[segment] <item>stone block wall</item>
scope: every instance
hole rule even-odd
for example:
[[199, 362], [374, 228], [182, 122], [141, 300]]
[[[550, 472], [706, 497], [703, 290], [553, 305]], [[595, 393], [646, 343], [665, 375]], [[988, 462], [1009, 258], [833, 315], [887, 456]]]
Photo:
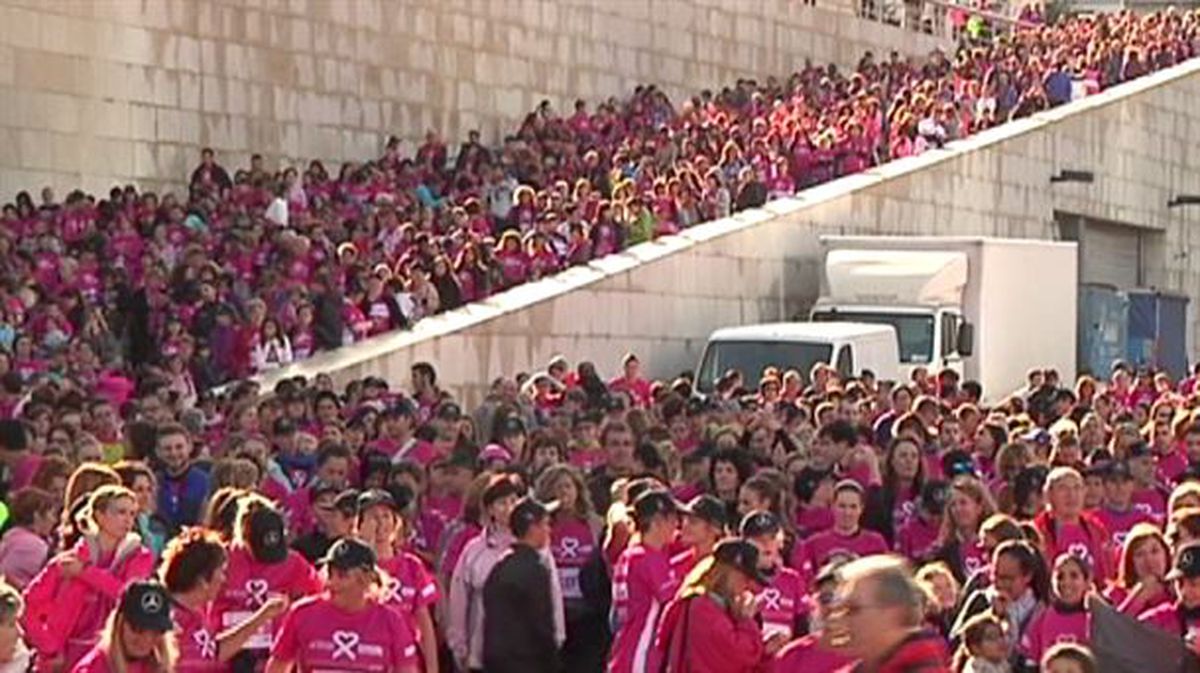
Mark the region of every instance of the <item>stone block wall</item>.
[[865, 49], [920, 53], [945, 44], [938, 40], [855, 18], [851, 0], [816, 0], [816, 7], [793, 0], [268, 0], [0, 0], [0, 145], [0, 195], [48, 186], [105, 191], [116, 181], [156, 188], [179, 184], [195, 164], [200, 146], [214, 146], [227, 166], [245, 165], [250, 152], [262, 152], [273, 166], [318, 159], [335, 162], [376, 156], [389, 133], [413, 142], [433, 128], [454, 142], [476, 127], [491, 141], [513, 128], [543, 98], [564, 111], [579, 97], [591, 102], [627, 93], [638, 83], [655, 82], [676, 98], [735, 82], [738, 77], [785, 75], [808, 59], [851, 67]]
[[[485, 302], [420, 322], [411, 332], [384, 336], [341, 351], [322, 354], [279, 375], [330, 371], [339, 382], [373, 373], [404, 381], [411, 363], [425, 359], [438, 364], [444, 384], [471, 402], [481, 399], [488, 381], [499, 375], [540, 369], [558, 352], [575, 361], [592, 358], [603, 373], [615, 374], [622, 354], [632, 349], [660, 376], [671, 376], [696, 364], [710, 331], [722, 326], [791, 319], [807, 310], [819, 292], [820, 234], [967, 235], [1056, 239], [1055, 211], [1114, 221], [1160, 233], [1161, 243], [1143, 252], [1148, 285], [1191, 297], [1187, 344], [1195, 361], [1196, 308], [1200, 290], [1200, 209], [1168, 209], [1169, 196], [1200, 191], [1200, 58], [1094, 96], [920, 155], [823, 185], [730, 218], [705, 224], [492, 298]], [[1062, 169], [1093, 171], [1092, 184], [1051, 183], [1049, 178]]]

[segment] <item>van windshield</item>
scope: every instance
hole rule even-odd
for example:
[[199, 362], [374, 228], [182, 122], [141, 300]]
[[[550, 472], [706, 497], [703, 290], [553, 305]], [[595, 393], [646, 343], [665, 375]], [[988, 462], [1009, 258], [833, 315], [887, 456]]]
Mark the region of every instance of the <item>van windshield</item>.
[[927, 364], [932, 361], [934, 336], [934, 320], [932, 315], [920, 314], [862, 312], [840, 310], [816, 312], [812, 315], [813, 322], [829, 322], [840, 321], [893, 326], [897, 335], [900, 364]]
[[829, 363], [832, 349], [831, 344], [787, 341], [721, 341], [710, 343], [706, 349], [697, 378], [698, 388], [705, 393], [711, 392], [716, 381], [727, 371], [732, 369], [741, 372], [747, 388], [755, 388], [762, 373], [767, 367], [774, 366], [781, 370], [796, 369], [801, 372], [806, 380], [813, 365], [818, 362]]

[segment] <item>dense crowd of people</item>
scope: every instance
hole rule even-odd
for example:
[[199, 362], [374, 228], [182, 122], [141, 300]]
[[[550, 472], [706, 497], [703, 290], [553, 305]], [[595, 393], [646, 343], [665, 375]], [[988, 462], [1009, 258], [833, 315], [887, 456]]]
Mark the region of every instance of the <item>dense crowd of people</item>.
[[131, 388], [150, 378], [162, 379], [189, 400], [211, 388], [379, 334], [591, 259], [892, 159], [910, 155], [1180, 62], [1195, 53], [1196, 13], [1168, 11], [1140, 16], [1122, 13], [1068, 19], [1053, 25], [1020, 28], [990, 41], [969, 40], [951, 54], [937, 52], [924, 59], [865, 55], [853, 72], [808, 64], [785, 79], [745, 80], [725, 89], [674, 102], [654, 86], [639, 87], [627, 100], [609, 99], [591, 109], [583, 100], [564, 113], [543, 102], [500, 146], [488, 147], [472, 132], [451, 161], [446, 143], [432, 132], [410, 157], [394, 137], [377, 160], [345, 163], [333, 173], [317, 160], [304, 167], [268, 168], [260, 155], [231, 175], [207, 149], [184, 194], [143, 192], [130, 185], [99, 196], [72, 191], [62, 200], [48, 187], [36, 199], [23, 191], [0, 212], [0, 372], [14, 372], [9, 387], [24, 388], [41, 375], [66, 376], [120, 404]]
[[1096, 669], [1089, 645], [1098, 605], [1125, 615], [1134, 628], [1160, 630], [1191, 651], [1200, 622], [1200, 370], [1184, 381], [1117, 363], [1106, 380], [1082, 376], [1070, 386], [1052, 370], [1031, 369], [1027, 389], [986, 406], [981, 388], [952, 371], [915, 371], [910, 382], [880, 381], [869, 372], [844, 380], [830, 366], [726, 373], [708, 397], [694, 393], [689, 372], [666, 382], [645, 379], [638, 359], [630, 354], [607, 382], [593, 363], [554, 358], [543, 371], [498, 378], [484, 402], [469, 412], [439, 387], [434, 365], [416, 363], [406, 390], [371, 377], [335, 390], [327, 377], [286, 379], [269, 391], [241, 382], [226, 405], [191, 407], [163, 386], [140, 392], [121, 417], [107, 401], [90, 400], [77, 410], [51, 380], [32, 391], [0, 425], [6, 529], [0, 544], [0, 671], [261, 670], [569, 672], [1015, 672], [1090, 673]]
[[967, 44], [922, 60], [865, 56], [853, 73], [808, 65], [785, 80], [748, 81], [676, 104], [653, 86], [565, 116], [543, 104], [499, 147], [485, 147], [473, 133], [453, 158], [434, 133], [408, 158], [394, 139], [375, 161], [272, 171], [257, 157], [231, 177], [207, 149], [184, 197], [116, 188], [106, 197], [22, 193], [0, 216], [0, 671], [284, 671], [720, 673], [860, 670], [1091, 673], [1091, 619], [1101, 604], [1194, 648], [1200, 616], [1200, 450], [1195, 382], [1116, 365], [1108, 378], [1060, 382], [1053, 371], [1033, 370], [1025, 392], [988, 406], [978, 385], [947, 372], [919, 372], [908, 382], [879, 381], [868, 371], [845, 381], [827, 367], [726, 373], [708, 398], [695, 393], [690, 375], [650, 382], [632, 354], [607, 381], [592, 363], [555, 358], [543, 371], [501, 376], [481, 405], [470, 410], [439, 388], [435, 366], [417, 363], [408, 386], [370, 376], [336, 390], [329, 376], [285, 380], [269, 391], [247, 378], [647, 240], [1065, 102], [1193, 56], [1198, 14], [1166, 11], [1076, 18]]

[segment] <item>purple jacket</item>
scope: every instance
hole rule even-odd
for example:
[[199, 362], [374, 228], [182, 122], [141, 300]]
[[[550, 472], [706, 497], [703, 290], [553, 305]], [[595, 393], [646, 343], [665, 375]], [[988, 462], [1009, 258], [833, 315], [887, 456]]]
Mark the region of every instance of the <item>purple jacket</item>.
[[4, 534], [0, 541], [0, 575], [6, 578], [9, 583], [18, 589], [23, 589], [33, 579], [46, 563], [49, 553], [49, 543], [28, 528], [16, 526]]

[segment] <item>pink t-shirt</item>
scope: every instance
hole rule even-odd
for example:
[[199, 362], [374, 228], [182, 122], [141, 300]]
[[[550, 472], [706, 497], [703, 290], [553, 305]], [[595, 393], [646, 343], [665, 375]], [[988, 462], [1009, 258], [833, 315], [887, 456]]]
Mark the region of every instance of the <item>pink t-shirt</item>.
[[895, 541], [896, 551], [907, 558], [915, 560], [923, 558], [934, 551], [939, 533], [939, 526], [926, 520], [919, 516], [913, 516], [909, 522], [899, 529]]
[[1188, 467], [1188, 461], [1185, 454], [1179, 450], [1172, 450], [1164, 455], [1158, 457], [1157, 462], [1157, 478], [1161, 483], [1172, 486], [1178, 482], [1179, 477]]
[[664, 606], [673, 597], [676, 581], [670, 567], [669, 557], [664, 549], [656, 549], [636, 543], [623, 551], [613, 569], [612, 594], [616, 626], [616, 634], [611, 650], [608, 673], [631, 673], [644, 671], [651, 653], [656, 629]]
[[409, 552], [404, 552], [387, 559], [380, 559], [378, 565], [390, 576], [386, 587], [386, 605], [398, 607], [408, 619], [413, 620], [420, 608], [432, 606], [439, 598], [438, 588], [434, 579], [419, 558]]
[[213, 673], [226, 670], [227, 666], [218, 661], [218, 646], [216, 635], [221, 632], [220, 622], [215, 618], [211, 605], [206, 606], [200, 611], [193, 611], [176, 602], [171, 614], [175, 623], [176, 646], [178, 651], [175, 668], [176, 671], [194, 673]]
[[376, 603], [369, 603], [365, 609], [357, 612], [347, 612], [337, 607], [325, 596], [307, 598], [297, 603], [284, 618], [271, 652], [274, 659], [294, 662], [301, 673], [320, 671], [373, 672], [395, 672], [405, 668], [415, 669], [418, 665], [417, 650], [412, 629], [404, 616], [398, 611]]
[[555, 519], [552, 534], [551, 551], [557, 567], [561, 589], [564, 600], [583, 600], [583, 595], [580, 583], [580, 575], [583, 567], [589, 560], [595, 551], [596, 540], [591, 528], [587, 522], [574, 517], [561, 515]]
[[1167, 500], [1162, 491], [1157, 488], [1146, 488], [1136, 490], [1133, 495], [1133, 509], [1152, 515], [1161, 519], [1165, 517]]
[[648, 380], [641, 378], [631, 380], [624, 377], [620, 377], [612, 380], [608, 383], [608, 388], [613, 392], [622, 392], [629, 395], [633, 404], [639, 407], [649, 407], [651, 400], [651, 384]]
[[1114, 510], [1107, 507], [1102, 507], [1094, 511], [1097, 518], [1103, 523], [1110, 534], [1114, 549], [1119, 554], [1124, 545], [1124, 541], [1129, 532], [1136, 524], [1145, 522], [1157, 525], [1158, 521], [1153, 515], [1141, 509], [1131, 507], [1129, 510], [1123, 511]]
[[[248, 549], [240, 545], [230, 548], [227, 569], [227, 580], [214, 606], [214, 612], [222, 627], [226, 628], [243, 622], [266, 601], [271, 594], [286, 594], [293, 600], [318, 593], [322, 590], [322, 583], [316, 571], [311, 564], [295, 551], [289, 551], [287, 556], [281, 563], [265, 564], [255, 560]], [[270, 634], [274, 632], [276, 624], [269, 624], [248, 642], [247, 649], [264, 649], [270, 646]]]
[[1040, 661], [1047, 650], [1059, 643], [1077, 643], [1085, 646], [1090, 641], [1090, 614], [1085, 610], [1074, 612], [1061, 612], [1051, 605], [1035, 616], [1023, 633], [1019, 646], [1020, 651], [1034, 661]]
[[776, 633], [784, 633], [789, 640], [793, 637], [798, 619], [807, 613], [805, 582], [799, 573], [789, 568], [781, 568], [774, 575], [770, 584], [757, 593], [756, 598], [762, 623], [763, 638], [767, 638]]
[[970, 577], [980, 570], [984, 568], [989, 564], [986, 549], [980, 540], [967, 544], [963, 544], [959, 546], [959, 557], [966, 577]]
[[795, 547], [791, 556], [790, 566], [798, 571], [809, 581], [827, 564], [840, 557], [851, 560], [875, 554], [885, 553], [889, 550], [885, 540], [878, 532], [860, 529], [853, 535], [844, 536], [831, 529], [814, 535]]
[[[1097, 561], [1100, 550], [1094, 548], [1089, 537], [1083, 527], [1077, 524], [1061, 524], [1058, 528], [1056, 535], [1057, 548], [1059, 556], [1068, 553], [1086, 560], [1093, 569], [1098, 568]], [[1048, 565], [1053, 565], [1057, 558], [1047, 559]]]

